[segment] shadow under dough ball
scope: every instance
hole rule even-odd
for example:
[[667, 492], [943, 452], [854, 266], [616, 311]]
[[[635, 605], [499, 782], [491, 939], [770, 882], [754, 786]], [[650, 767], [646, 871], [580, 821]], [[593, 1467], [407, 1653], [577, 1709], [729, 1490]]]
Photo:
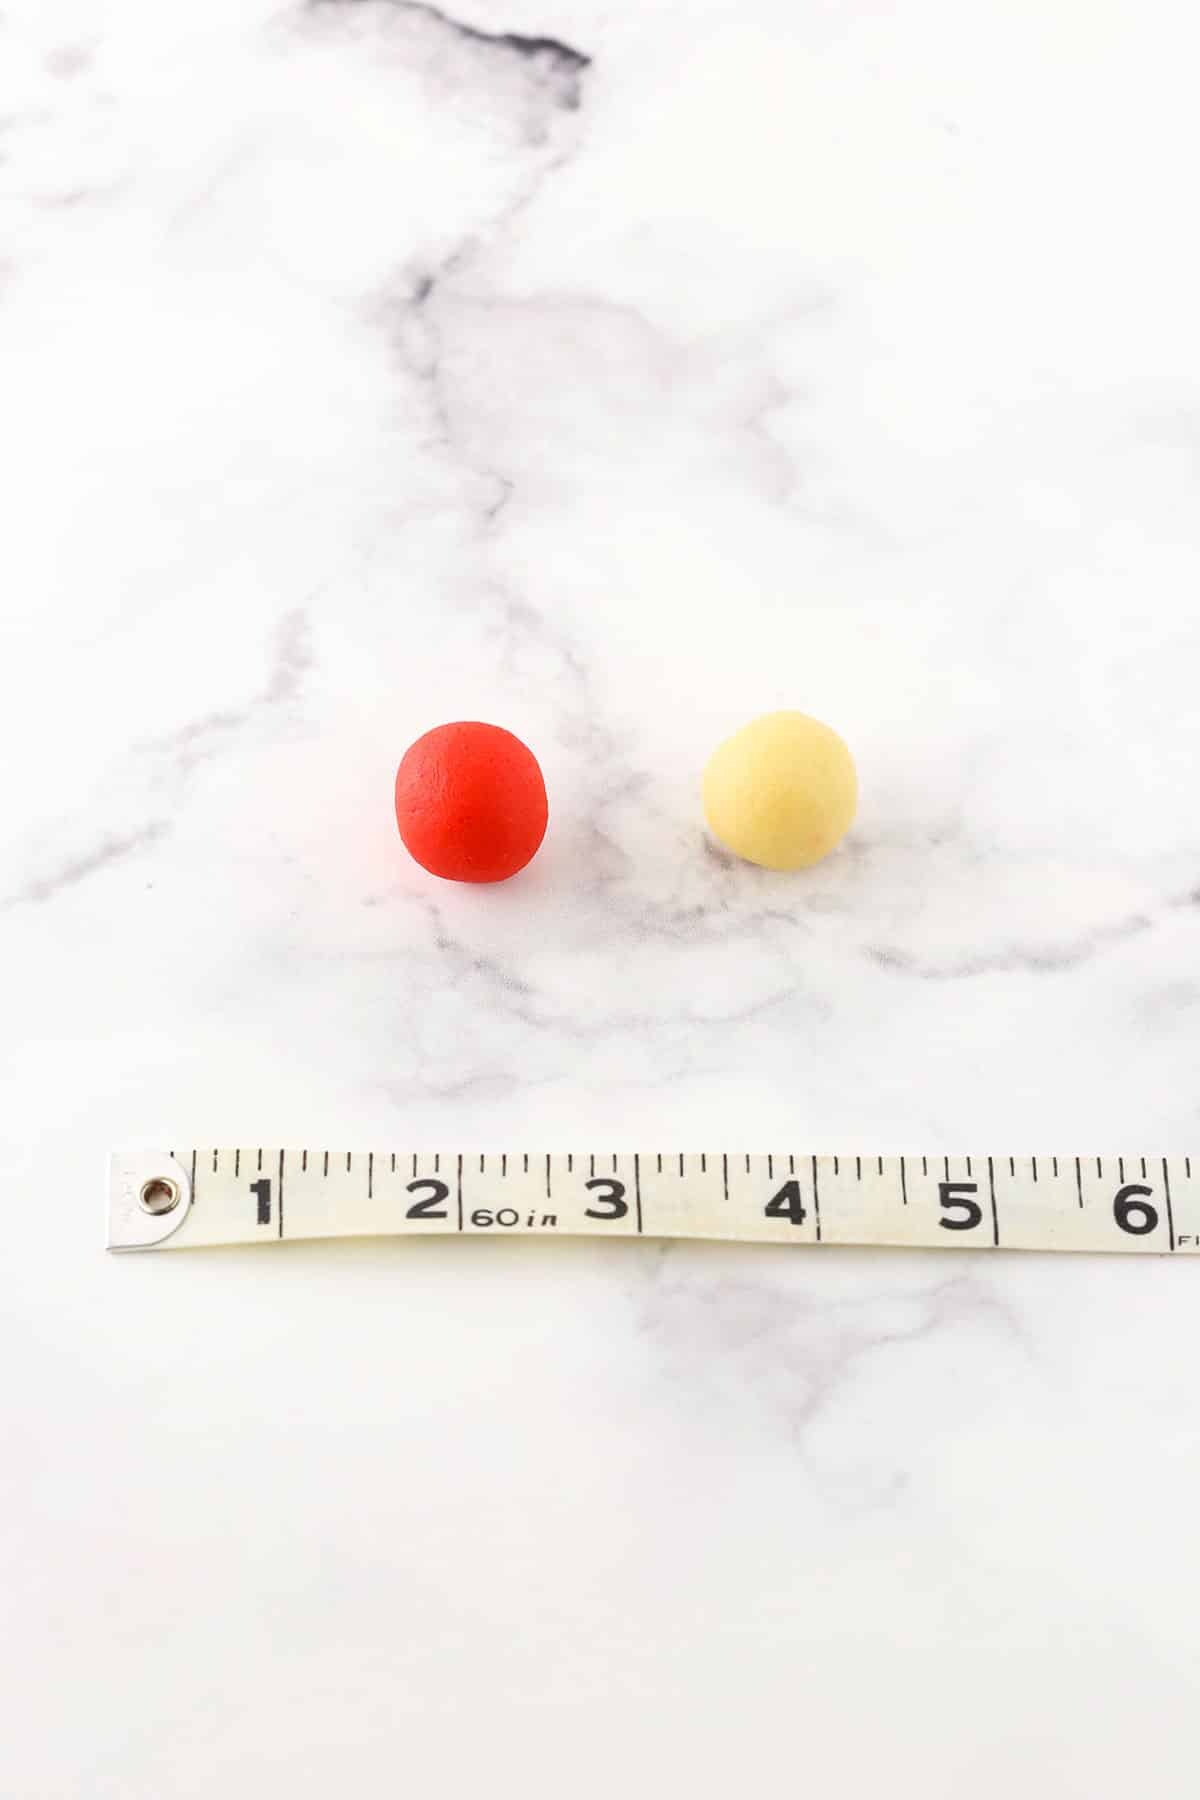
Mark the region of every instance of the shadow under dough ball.
[[538, 760], [521, 740], [499, 726], [478, 722], [454, 722], [435, 727], [410, 746], [399, 765], [395, 787], [396, 818], [401, 838], [410, 854], [424, 869], [444, 879], [472, 883], [505, 881], [527, 865], [540, 847], [548, 824], [548, 800]]
[[702, 790], [704, 813], [711, 832], [722, 844], [745, 860], [770, 869], [789, 870], [810, 866], [825, 857], [841, 840], [853, 820], [857, 802], [857, 777], [847, 744], [830, 727], [800, 712], [782, 711], [758, 717], [717, 747], [704, 772]]

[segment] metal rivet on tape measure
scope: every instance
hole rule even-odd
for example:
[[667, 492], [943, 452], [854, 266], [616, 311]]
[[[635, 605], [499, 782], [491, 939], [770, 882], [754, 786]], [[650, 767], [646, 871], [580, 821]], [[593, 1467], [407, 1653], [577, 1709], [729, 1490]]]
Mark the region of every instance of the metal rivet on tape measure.
[[110, 1172], [108, 1245], [113, 1249], [180, 1248], [358, 1236], [572, 1236], [704, 1239], [815, 1246], [823, 1244], [1169, 1254], [1200, 1251], [1200, 1158], [1151, 1156], [976, 1156], [587, 1152], [581, 1153], [361, 1152], [252, 1148], [114, 1154]]

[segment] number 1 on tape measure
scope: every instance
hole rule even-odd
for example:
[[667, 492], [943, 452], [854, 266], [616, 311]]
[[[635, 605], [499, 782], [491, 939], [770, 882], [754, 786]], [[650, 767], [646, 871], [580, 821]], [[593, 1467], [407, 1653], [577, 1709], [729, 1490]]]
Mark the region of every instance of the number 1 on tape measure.
[[356, 1236], [613, 1236], [815, 1245], [995, 1248], [1032, 1251], [1180, 1253], [1200, 1251], [1200, 1159], [1153, 1157], [910, 1156], [714, 1153], [621, 1153], [337, 1152], [258, 1148], [116, 1153], [110, 1166], [108, 1247], [115, 1250], [200, 1247]]

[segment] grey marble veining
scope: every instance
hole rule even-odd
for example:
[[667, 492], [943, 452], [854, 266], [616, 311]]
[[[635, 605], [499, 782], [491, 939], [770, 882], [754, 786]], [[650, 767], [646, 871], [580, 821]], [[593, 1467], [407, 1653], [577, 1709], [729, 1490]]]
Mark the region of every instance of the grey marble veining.
[[[725, 1792], [753, 1781], [950, 1794], [1191, 1795], [1197, 1594], [1190, 1545], [1200, 1474], [1193, 1378], [1197, 1271], [1186, 1264], [618, 1245], [349, 1245], [108, 1262], [99, 1254], [102, 1158], [111, 1144], [221, 1142], [420, 1146], [1181, 1152], [1198, 1147], [1200, 639], [1200, 257], [1190, 228], [1198, 138], [1189, 25], [1173, 4], [843, 0], [477, 0], [447, 8], [385, 0], [38, 7], [0, 6], [0, 394], [3, 398], [0, 697], [7, 779], [0, 885], [4, 1012], [0, 1173], [9, 1228], [0, 1342], [12, 1382], [0, 1581], [11, 1607], [5, 1790], [42, 1797], [394, 1793], [400, 1769], [425, 1792]], [[413, 736], [451, 717], [489, 717], [526, 737], [546, 768], [553, 820], [537, 862], [495, 891], [437, 885], [404, 858], [390, 809], [394, 765]], [[843, 850], [802, 877], [751, 870], [705, 841], [698, 772], [722, 735], [778, 705], [827, 717], [856, 751], [863, 807]]]

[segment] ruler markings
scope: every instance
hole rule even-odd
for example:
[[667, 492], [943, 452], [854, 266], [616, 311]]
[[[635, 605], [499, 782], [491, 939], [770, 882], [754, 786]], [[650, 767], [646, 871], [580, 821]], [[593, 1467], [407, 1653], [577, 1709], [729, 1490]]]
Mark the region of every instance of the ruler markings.
[[[259, 1146], [241, 1159], [240, 1149], [181, 1149], [168, 1159], [151, 1151], [114, 1159], [111, 1242], [118, 1249], [336, 1237], [484, 1231], [727, 1239], [775, 1243], [872, 1244], [920, 1247], [1164, 1253], [1200, 1253], [1200, 1185], [1193, 1183], [1190, 1157], [1124, 1156], [1076, 1158], [968, 1156], [898, 1157], [777, 1153], [719, 1155], [704, 1153], [546, 1153], [538, 1169], [527, 1153], [510, 1170], [508, 1153], [404, 1153], [269, 1149]], [[163, 1185], [178, 1187], [187, 1203], [178, 1217], [142, 1197], [161, 1202]], [[443, 1159], [455, 1165], [440, 1182], [418, 1177], [420, 1169], [440, 1169]], [[583, 1181], [584, 1168], [612, 1168], [611, 1177]], [[396, 1184], [404, 1183], [411, 1162], [415, 1180], [396, 1205]], [[811, 1177], [811, 1203], [799, 1190]], [[985, 1187], [987, 1202], [967, 1198]], [[955, 1162], [968, 1178], [952, 1176]], [[1016, 1173], [1002, 1179], [1004, 1162]]]

